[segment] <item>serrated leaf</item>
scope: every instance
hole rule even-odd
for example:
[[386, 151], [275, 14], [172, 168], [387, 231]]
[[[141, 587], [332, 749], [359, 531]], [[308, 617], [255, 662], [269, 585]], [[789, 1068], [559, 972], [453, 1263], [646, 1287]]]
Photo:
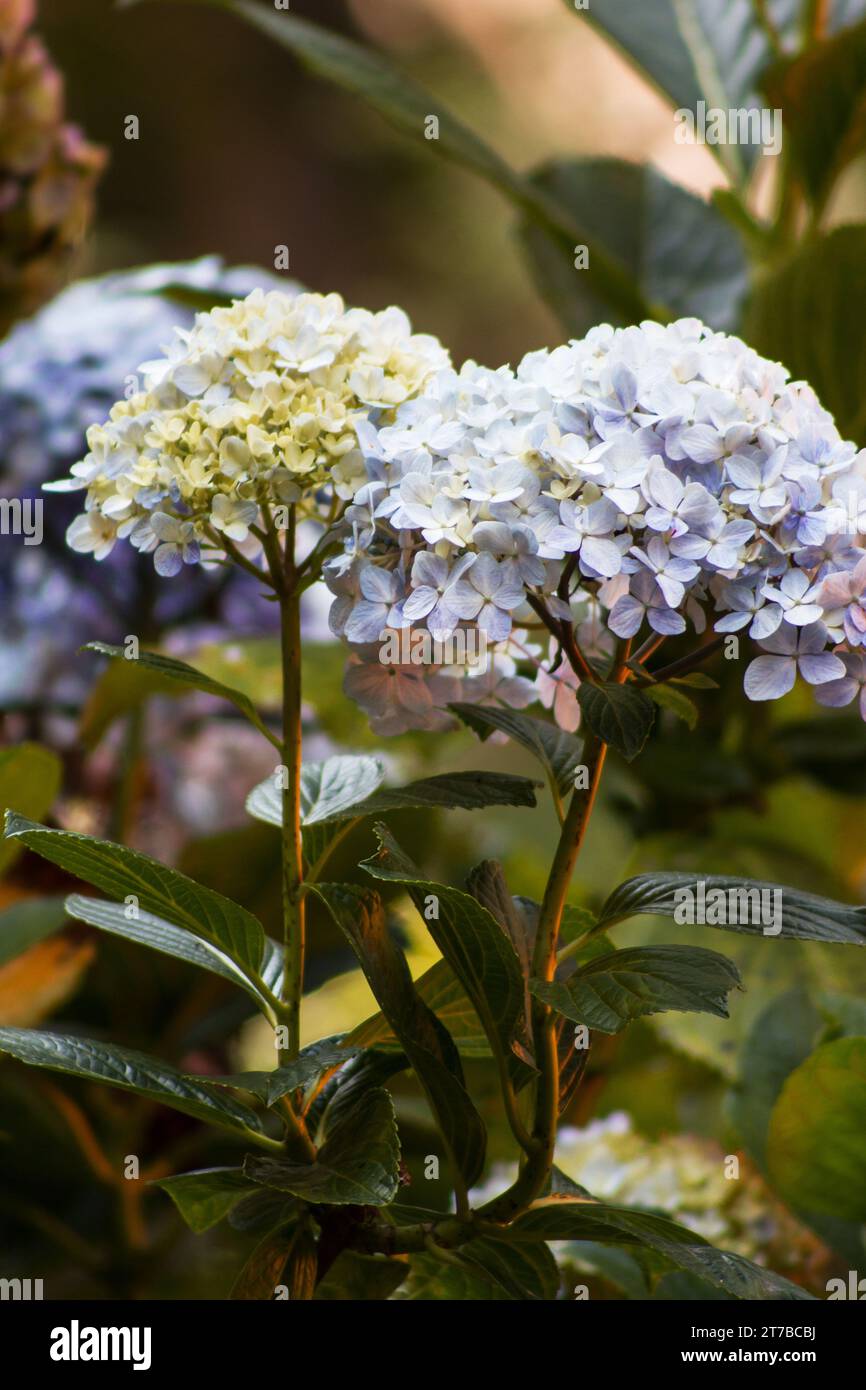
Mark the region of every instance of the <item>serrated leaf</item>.
[[[685, 872], [667, 871], [636, 876], [616, 888], [602, 908], [598, 921], [599, 928], [604, 929], [628, 918], [644, 914], [677, 918], [685, 901], [681, 894], [688, 891], [696, 904], [702, 891], [708, 906], [711, 892], [723, 892], [727, 904], [739, 901], [728, 898], [730, 893], [757, 892], [781, 893], [781, 936], [829, 942], [866, 945], [866, 907], [852, 906], [799, 890], [761, 881], [725, 875], [698, 876]], [[708, 921], [706, 925], [725, 930], [764, 935], [764, 925], [750, 921]], [[728, 910], [726, 916], [746, 914]], [[765, 900], [775, 904], [775, 898]]]
[[23, 844], [77, 877], [96, 886], [116, 900], [135, 895], [139, 907], [210, 942], [255, 976], [262, 968], [265, 951], [265, 936], [260, 921], [239, 905], [140, 852], [74, 832], [46, 828], [15, 814], [7, 815], [5, 836]]
[[739, 970], [726, 957], [701, 947], [658, 946], [625, 949], [601, 956], [582, 964], [565, 981], [530, 981], [530, 992], [572, 1021], [609, 1034], [616, 1033], [636, 1018], [666, 1010], [706, 1012], [721, 1017], [728, 1017], [727, 994], [740, 984]]
[[[521, 1028], [524, 1014], [525, 982], [515, 948], [496, 920], [471, 896], [459, 890], [424, 879], [415, 865], [407, 859], [386, 827], [376, 826], [380, 847], [376, 855], [362, 862], [361, 866], [374, 877], [404, 884], [434, 941], [465, 990], [477, 1013], [493, 1046], [504, 1056], [508, 1056]], [[435, 913], [427, 908], [432, 898], [436, 900]]]
[[379, 894], [348, 885], [318, 884], [312, 889], [327, 905], [335, 921], [352, 946], [371, 989], [410, 1062], [430, 1104], [453, 1160], [469, 1186], [477, 1180], [483, 1167], [487, 1132], [465, 1088], [459, 1056], [449, 1033], [419, 996], [411, 979], [406, 959], [388, 932]]
[[134, 659], [128, 658], [124, 648], [99, 642], [87, 643], [85, 649], [114, 659], [127, 661], [130, 667], [181, 685], [229, 701], [277, 750], [281, 746], [278, 737], [265, 725], [249, 697], [241, 692], [215, 680], [185, 663], [157, 653], [144, 652]]
[[[47, 814], [60, 791], [62, 772], [60, 760], [54, 752], [35, 743], [22, 743], [10, 748], [0, 749], [0, 812], [14, 811], [27, 818], [40, 817]], [[4, 840], [0, 845], [0, 875], [5, 874], [21, 853], [21, 846]]]
[[0, 967], [63, 927], [66, 919], [63, 898], [22, 899], [0, 913]]
[[195, 1171], [154, 1181], [153, 1185], [162, 1189], [170, 1197], [189, 1228], [196, 1233], [202, 1233], [219, 1223], [243, 1197], [250, 1194], [252, 1185], [240, 1168], [223, 1167]]
[[655, 1251], [675, 1265], [740, 1299], [810, 1299], [811, 1295], [780, 1276], [760, 1268], [741, 1256], [717, 1249], [689, 1230], [661, 1216], [595, 1202], [555, 1196], [537, 1202], [508, 1228], [514, 1239], [583, 1240], [642, 1246]]
[[458, 717], [484, 741], [494, 731], [502, 732], [533, 754], [541, 763], [552, 786], [559, 795], [573, 787], [574, 773], [581, 760], [583, 747], [581, 740], [551, 722], [505, 708], [456, 703], [448, 706]]
[[583, 681], [578, 690], [578, 699], [582, 711], [592, 731], [605, 743], [616, 749], [629, 761], [633, 760], [643, 748], [653, 725], [654, 707], [644, 694], [631, 686], [609, 682], [598, 684]]
[[0, 1028], [0, 1051], [26, 1064], [60, 1072], [119, 1088], [164, 1104], [212, 1124], [239, 1132], [249, 1139], [272, 1146], [277, 1143], [264, 1137], [258, 1115], [210, 1086], [207, 1080], [187, 1076], [168, 1063], [140, 1052], [81, 1037], [14, 1028]]
[[827, 1042], [815, 1050], [786, 1078], [771, 1115], [767, 1139], [767, 1165], [771, 1180], [784, 1199], [798, 1210], [818, 1213], [853, 1222], [866, 1222], [866, 1037], [849, 1037]]
[[262, 980], [272, 990], [278, 989], [282, 972], [283, 948], [269, 938], [265, 938], [265, 965], [260, 984], [210, 941], [138, 907], [133, 917], [129, 917], [130, 908], [126, 905], [72, 894], [66, 900], [66, 910], [70, 916], [106, 932], [137, 943], [216, 974], [246, 991], [266, 1014], [270, 1013], [271, 1003], [259, 987]]
[[393, 1103], [387, 1090], [380, 1088], [367, 1091], [352, 1104], [341, 1111], [339, 1118], [328, 1131], [314, 1163], [306, 1165], [291, 1164], [281, 1159], [247, 1157], [243, 1171], [249, 1179], [261, 1185], [292, 1194], [312, 1203], [384, 1206], [393, 1200], [398, 1188], [400, 1151]]

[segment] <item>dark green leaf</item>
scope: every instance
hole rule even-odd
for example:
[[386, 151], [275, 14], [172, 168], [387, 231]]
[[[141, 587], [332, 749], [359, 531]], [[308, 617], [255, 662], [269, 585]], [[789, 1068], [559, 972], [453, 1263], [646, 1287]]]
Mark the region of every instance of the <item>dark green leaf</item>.
[[573, 786], [575, 770], [582, 758], [582, 742], [572, 734], [560, 729], [552, 722], [505, 708], [456, 703], [448, 707], [484, 741], [494, 731], [500, 731], [530, 751], [541, 763], [552, 786], [558, 794], [563, 794]]
[[[133, 910], [132, 906], [72, 894], [66, 900], [66, 911], [73, 917], [106, 932], [138, 943], [216, 974], [245, 990], [267, 1015], [272, 1006], [258, 984], [210, 940], [168, 922], [138, 907]], [[265, 966], [261, 977], [271, 990], [278, 989], [282, 967], [283, 952], [279, 945], [265, 938]]]
[[[466, 993], [446, 961], [439, 960], [414, 982], [417, 994], [447, 1029], [459, 1053], [467, 1057], [489, 1057], [491, 1052], [482, 1024]], [[384, 1014], [380, 1012], [361, 1024], [348, 1035], [346, 1042], [360, 1048], [402, 1046]]]
[[608, 1033], [617, 1033], [635, 1018], [667, 1010], [706, 1012], [721, 1017], [728, 1017], [727, 993], [741, 983], [737, 967], [724, 956], [700, 947], [666, 946], [626, 948], [601, 956], [582, 965], [565, 981], [545, 982], [533, 979], [530, 986], [532, 993], [572, 1021]]
[[202, 1233], [220, 1222], [240, 1200], [251, 1192], [252, 1185], [240, 1168], [223, 1167], [196, 1171], [156, 1181], [154, 1185], [163, 1189], [171, 1198], [189, 1228], [196, 1233]]
[[525, 983], [515, 948], [497, 921], [473, 897], [456, 889], [424, 879], [415, 865], [407, 859], [386, 827], [376, 826], [380, 847], [376, 855], [361, 864], [373, 876], [405, 885], [431, 936], [465, 990], [485, 1028], [492, 1045], [506, 1057], [521, 1028], [524, 1015]]
[[411, 1064], [431, 1106], [454, 1162], [468, 1184], [476, 1181], [483, 1167], [486, 1139], [484, 1126], [464, 1087], [459, 1057], [450, 1035], [415, 990], [405, 957], [389, 935], [379, 895], [350, 885], [316, 885], [314, 890], [324, 901], [355, 952], [372, 991]]
[[671, 685], [657, 684], [647, 686], [645, 692], [651, 700], [660, 707], [668, 710], [687, 725], [689, 729], [695, 730], [698, 720], [698, 708], [689, 697]]
[[342, 1252], [316, 1288], [315, 1300], [353, 1301], [386, 1301], [408, 1276], [409, 1266], [405, 1261], [381, 1256], [368, 1256], [349, 1250]]
[[96, 886], [117, 901], [135, 896], [137, 907], [184, 928], [222, 950], [255, 976], [262, 969], [265, 952], [264, 932], [259, 921], [239, 905], [137, 851], [81, 834], [42, 827], [10, 812], [6, 822], [6, 837], [21, 843], [77, 877]]
[[247, 1157], [243, 1170], [249, 1179], [261, 1185], [290, 1193], [312, 1203], [384, 1206], [393, 1200], [398, 1188], [400, 1150], [393, 1104], [389, 1092], [381, 1088], [366, 1091], [351, 1105], [341, 1110], [339, 1117], [327, 1131], [314, 1163], [306, 1165], [293, 1164], [281, 1159]]
[[662, 1216], [564, 1197], [550, 1197], [537, 1202], [508, 1228], [515, 1239], [584, 1240], [643, 1246], [660, 1254], [676, 1266], [741, 1299], [807, 1299], [812, 1296], [782, 1277], [760, 1268], [741, 1256], [715, 1248], [691, 1231]]
[[533, 175], [536, 185], [569, 210], [585, 235], [577, 241], [526, 220], [520, 226], [521, 235], [539, 290], [570, 334], [581, 336], [600, 319], [627, 322], [603, 296], [604, 285], [591, 276], [591, 251], [588, 270], [578, 266], [577, 247], [593, 241], [603, 244], [614, 261], [637, 282], [648, 302], [665, 305], [673, 315], [699, 317], [713, 327], [728, 330], [736, 327], [749, 279], [746, 255], [741, 241], [716, 205], [693, 195], [651, 167], [604, 157], [582, 160], [557, 160], [543, 166]]
[[143, 1053], [81, 1037], [7, 1027], [0, 1029], [0, 1051], [26, 1064], [60, 1072], [116, 1087], [167, 1105], [215, 1125], [241, 1132], [250, 1139], [270, 1146], [276, 1144], [263, 1135], [257, 1114], [210, 1086], [206, 1079], [186, 1076], [168, 1063]]
[[848, 1221], [866, 1222], [866, 1037], [849, 1037], [823, 1044], [787, 1077], [771, 1116], [767, 1141], [767, 1161], [770, 1177], [780, 1194], [797, 1209], [826, 1214]]
[[[866, 907], [855, 907], [802, 891], [776, 884], [724, 875], [703, 875], [671, 871], [637, 876], [620, 885], [606, 901], [599, 917], [599, 928], [607, 928], [624, 919], [644, 914], [678, 918], [682, 913], [686, 892], [696, 904], [703, 890], [708, 916], [710, 893], [725, 893], [726, 916], [749, 917], [748, 921], [706, 921], [706, 925], [737, 932], [764, 934], [764, 925], [753, 921], [756, 892], [781, 893], [781, 936], [860, 945], [866, 944]], [[752, 893], [751, 909], [746, 913], [741, 898], [731, 899], [728, 894], [740, 895], [744, 891]], [[772, 897], [763, 901], [773, 905], [777, 900]]]
[[279, 739], [264, 724], [253, 703], [247, 695], [223, 684], [183, 662], [157, 653], [142, 653], [135, 659], [127, 657], [124, 647], [113, 646], [99, 642], [93, 642], [86, 645], [86, 649], [114, 659], [128, 661], [131, 668], [159, 677], [228, 701], [234, 705], [255, 728], [274, 746], [279, 749], [280, 745]]
[[447, 1262], [432, 1254], [412, 1255], [408, 1278], [396, 1291], [395, 1300], [464, 1302], [469, 1301], [505, 1301], [511, 1298], [500, 1283], [477, 1266], [464, 1261], [458, 1253]]
[[795, 379], [809, 381], [825, 408], [832, 413], [842, 437], [866, 444], [866, 344], [861, 329], [866, 313], [866, 280], [861, 273], [866, 253], [866, 226], [843, 226], [818, 239], [806, 241], [790, 259], [761, 279], [747, 309], [743, 335], [758, 352], [784, 363]]
[[295, 1060], [270, 1072], [250, 1072], [212, 1078], [212, 1083], [248, 1091], [256, 1096], [269, 1107], [274, 1106], [285, 1095], [320, 1079], [324, 1073], [348, 1061], [357, 1054], [358, 1049], [349, 1045], [343, 1045], [342, 1037], [333, 1037], [318, 1041], [304, 1048]]
[[469, 1264], [477, 1266], [512, 1299], [533, 1301], [554, 1300], [559, 1290], [560, 1278], [557, 1262], [545, 1242], [511, 1241], [506, 1237], [485, 1236], [471, 1241], [460, 1249], [460, 1257]]
[[638, 755], [646, 742], [653, 724], [654, 708], [645, 695], [631, 686], [614, 683], [594, 684], [584, 681], [577, 690], [580, 707], [592, 731], [604, 742], [614, 748], [630, 762]]
[[231, 1290], [230, 1298], [236, 1301], [273, 1300], [277, 1286], [283, 1283], [286, 1266], [300, 1233], [298, 1225], [291, 1225], [268, 1233], [247, 1259]]
[[766, 1143], [771, 1113], [786, 1079], [810, 1054], [822, 1023], [819, 1013], [803, 989], [787, 990], [770, 1002], [756, 1020], [742, 1049], [736, 1082], [730, 1101], [731, 1117], [750, 1155], [762, 1169], [766, 1169]]
[[22, 899], [0, 913], [0, 967], [62, 927], [66, 919], [63, 899], [59, 898]]

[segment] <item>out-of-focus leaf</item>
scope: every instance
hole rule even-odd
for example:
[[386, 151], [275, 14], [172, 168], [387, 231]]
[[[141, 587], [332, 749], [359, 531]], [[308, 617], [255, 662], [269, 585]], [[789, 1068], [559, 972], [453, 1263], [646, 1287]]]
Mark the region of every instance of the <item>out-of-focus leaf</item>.
[[654, 721], [654, 707], [643, 693], [633, 687], [610, 682], [599, 684], [583, 682], [578, 689], [578, 699], [583, 713], [591, 729], [605, 743], [616, 749], [627, 761], [632, 761], [644, 747]]
[[646, 693], [653, 702], [661, 708], [669, 711], [686, 724], [690, 730], [694, 730], [697, 725], [699, 714], [698, 708], [690, 698], [672, 685], [658, 684], [646, 687]]
[[[723, 893], [728, 908], [733, 901], [738, 907], [736, 913], [726, 909], [725, 915], [740, 918], [747, 915], [740, 910], [743, 901], [738, 897], [731, 899], [728, 894], [781, 893], [781, 931], [773, 934], [787, 937], [866, 946], [866, 907], [848, 905], [782, 885], [723, 875], [698, 875], [682, 872], [660, 872], [641, 875], [628, 880], [615, 889], [602, 908], [598, 922], [599, 929], [608, 928], [625, 919], [643, 914], [676, 917], [684, 900], [679, 895], [685, 892], [692, 894], [692, 903], [697, 903], [702, 885], [708, 910], [712, 893]], [[707, 921], [706, 925], [724, 930], [754, 934], [766, 934], [761, 922], [736, 920], [720, 922]]]
[[582, 741], [551, 722], [513, 710], [497, 707], [455, 703], [448, 707], [483, 740], [495, 731], [500, 731], [530, 751], [540, 762], [550, 783], [557, 793], [564, 794], [573, 784], [575, 770], [582, 758]]
[[784, 59], [771, 70], [765, 80], [766, 93], [772, 106], [784, 111], [785, 135], [811, 197], [821, 207], [839, 175], [849, 162], [861, 154], [866, 143], [866, 24], [861, 23], [811, 46], [796, 57]]
[[624, 949], [596, 958], [582, 965], [565, 981], [530, 981], [531, 992], [572, 1021], [606, 1033], [616, 1033], [637, 1017], [667, 1010], [706, 1012], [721, 1017], [728, 1017], [727, 994], [740, 984], [739, 972], [731, 961], [718, 953], [698, 947], [659, 946]]
[[139, 708], [155, 695], [177, 697], [183, 693], [176, 682], [154, 671], [140, 670], [133, 661], [111, 662], [99, 676], [90, 691], [82, 711], [79, 727], [79, 736], [84, 747], [90, 751], [97, 746], [108, 729], [119, 718]]
[[[47, 814], [60, 790], [62, 774], [60, 760], [54, 752], [35, 743], [24, 743], [0, 750], [0, 811], [13, 810], [28, 818], [38, 818]], [[21, 846], [12, 841], [0, 841], [0, 874], [6, 873], [21, 853]]]
[[168, 1063], [143, 1053], [86, 1038], [3, 1026], [0, 1030], [0, 1051], [26, 1064], [68, 1074], [122, 1089], [161, 1103], [218, 1126], [239, 1132], [252, 1141], [270, 1146], [273, 1142], [264, 1137], [257, 1114], [210, 1086], [204, 1079], [186, 1076]]
[[295, 1195], [313, 1203], [384, 1206], [393, 1200], [398, 1188], [400, 1151], [393, 1103], [389, 1093], [380, 1087], [366, 1092], [339, 1113], [339, 1118], [327, 1129], [314, 1163], [305, 1165], [292, 1164], [282, 1159], [247, 1157], [244, 1166], [245, 1175], [256, 1183]]
[[842, 226], [823, 237], [805, 242], [788, 260], [760, 280], [746, 310], [744, 336], [759, 353], [784, 363], [794, 378], [809, 381], [822, 403], [833, 415], [842, 437], [866, 444], [866, 346], [861, 329], [866, 313], [866, 282], [861, 272], [866, 254], [866, 226]]
[[76, 990], [95, 955], [94, 942], [73, 939], [64, 934], [35, 944], [0, 968], [0, 1024], [21, 1027], [30, 1027], [50, 1017]]
[[822, 1213], [848, 1221], [866, 1221], [866, 1037], [850, 1037], [822, 1044], [786, 1078], [771, 1116], [767, 1140], [767, 1162], [770, 1178], [783, 1197], [799, 1210]]
[[195, 1171], [155, 1181], [154, 1185], [165, 1191], [172, 1200], [189, 1228], [196, 1233], [202, 1233], [220, 1222], [243, 1197], [250, 1194], [252, 1185], [240, 1168], [223, 1167]]
[[559, 235], [526, 220], [519, 229], [539, 290], [570, 334], [582, 337], [598, 320], [626, 322], [598, 292], [600, 286], [578, 260], [578, 248], [591, 238], [602, 242], [625, 271], [636, 279], [649, 301], [666, 304], [675, 316], [697, 316], [715, 328], [729, 330], [736, 327], [749, 280], [748, 263], [742, 242], [717, 207], [673, 183], [652, 167], [607, 158], [557, 160], [540, 167], [534, 175], [535, 182], [570, 210], [586, 234], [582, 242]]
[[173, 658], [156, 653], [144, 652], [134, 659], [127, 658], [124, 647], [113, 646], [99, 642], [88, 643], [86, 649], [116, 660], [127, 661], [130, 668], [146, 673], [149, 693], [153, 693], [152, 676], [229, 701], [276, 748], [280, 747], [279, 739], [264, 723], [251, 699], [240, 691], [215, 680], [207, 674]]
[[109, 841], [103, 841], [79, 833], [45, 828], [11, 812], [7, 817], [5, 837], [24, 844], [47, 859], [116, 899], [136, 898], [136, 906], [187, 930], [216, 946], [255, 977], [264, 965], [265, 939], [261, 923], [244, 908], [145, 855]]
[[465, 1088], [459, 1056], [449, 1033], [418, 994], [412, 982], [406, 960], [388, 932], [379, 895], [348, 885], [320, 884], [313, 889], [321, 897], [354, 950], [371, 989], [408, 1058], [427, 1097], [454, 1162], [469, 1186], [477, 1180], [483, 1167], [487, 1132]]
[[772, 731], [769, 743], [770, 754], [781, 756], [789, 770], [801, 772], [831, 791], [860, 798], [866, 786], [866, 726], [859, 716], [837, 715], [831, 718], [814, 718], [785, 724]]
[[64, 899], [58, 898], [30, 898], [20, 900], [0, 913], [0, 967], [4, 965], [15, 957], [60, 929], [65, 923]]
[[787, 1077], [809, 1056], [821, 1026], [821, 1017], [805, 990], [789, 990], [771, 1001], [757, 1018], [742, 1048], [737, 1078], [729, 1104], [731, 1117], [751, 1156], [762, 1169], [766, 1169], [766, 1147], [770, 1116]]

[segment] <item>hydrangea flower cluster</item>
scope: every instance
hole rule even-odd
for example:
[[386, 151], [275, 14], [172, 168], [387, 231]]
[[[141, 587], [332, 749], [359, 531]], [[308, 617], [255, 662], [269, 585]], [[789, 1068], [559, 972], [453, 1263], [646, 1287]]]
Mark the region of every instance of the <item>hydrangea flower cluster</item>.
[[86, 509], [68, 528], [71, 547], [106, 558], [118, 539], [128, 538], [139, 551], [154, 552], [155, 569], [165, 577], [250, 540], [250, 528], [260, 522], [263, 509], [297, 504], [299, 518], [332, 519], [341, 499], [349, 500], [365, 478], [355, 430], [355, 422], [375, 411], [384, 418], [420, 391], [430, 376], [448, 365], [448, 355], [434, 337], [413, 334], [405, 313], [393, 307], [379, 313], [346, 308], [340, 296], [256, 290], [246, 298], [197, 316], [193, 328], [179, 330], [163, 356], [141, 366], [141, 388], [114, 406], [106, 423], [88, 430], [89, 454], [74, 466], [66, 487], [87, 489]]
[[272, 605], [259, 598], [256, 582], [241, 572], [202, 574], [182, 587], [155, 584], [130, 547], [119, 547], [108, 562], [110, 582], [94, 587], [90, 558], [70, 552], [64, 535], [78, 507], [72, 498], [42, 493], [43, 484], [63, 475], [85, 450], [87, 426], [106, 415], [141, 361], [156, 355], [177, 326], [190, 327], [195, 314], [182, 302], [185, 295], [246, 295], [257, 286], [278, 284], [277, 277], [254, 267], [227, 268], [218, 256], [207, 256], [194, 261], [147, 266], [75, 282], [30, 319], [18, 324], [0, 345], [0, 496], [43, 507], [43, 544], [25, 545], [21, 537], [6, 537], [0, 547], [0, 704], [30, 703], [49, 689], [57, 699], [76, 702], [92, 678], [90, 660], [76, 657], [77, 648], [98, 633], [108, 641], [120, 641], [129, 632], [156, 632], [192, 621], [225, 624], [232, 633], [253, 634], [273, 630], [277, 618]]
[[[525, 703], [525, 686], [502, 686], [488, 671], [519, 656], [539, 670], [538, 693], [568, 727], [577, 725], [574, 672], [528, 642], [526, 625], [575, 628], [583, 654], [603, 666], [618, 639], [664, 638], [712, 626], [719, 634], [749, 634], [762, 652], [746, 669], [745, 690], [751, 700], [775, 699], [790, 690], [798, 672], [826, 703], [866, 702], [866, 453], [843, 439], [810, 388], [736, 339], [686, 319], [664, 326], [651, 322], [621, 330], [602, 325], [577, 342], [527, 354], [516, 369], [491, 370], [473, 363], [437, 373], [422, 393], [399, 408], [393, 422], [359, 424], [367, 477], [348, 508], [345, 552], [329, 566], [333, 630], [354, 648], [348, 688], [359, 697], [401, 676], [358, 676], [358, 666], [381, 664], [381, 643], [389, 631], [423, 633], [436, 645], [472, 634], [488, 648], [487, 687], [507, 703]], [[414, 693], [390, 722], [390, 732], [441, 718], [442, 676], [461, 677], [458, 663], [414, 665]]]

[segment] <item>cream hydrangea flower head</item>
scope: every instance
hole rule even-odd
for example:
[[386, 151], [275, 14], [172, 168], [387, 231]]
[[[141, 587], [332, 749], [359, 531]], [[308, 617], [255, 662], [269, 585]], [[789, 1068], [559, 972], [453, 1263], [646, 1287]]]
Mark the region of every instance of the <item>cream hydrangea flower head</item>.
[[406, 313], [394, 306], [377, 313], [345, 306], [341, 296], [256, 290], [243, 300], [198, 315], [191, 330], [178, 329], [163, 358], [141, 365], [141, 389], [114, 406], [107, 421], [88, 430], [89, 453], [59, 488], [87, 490], [85, 510], [68, 528], [69, 545], [104, 559], [117, 539], [128, 538], [140, 551], [153, 551], [160, 574], [176, 575], [184, 564], [219, 556], [223, 548], [245, 544], [265, 509], [296, 504], [299, 518], [330, 520], [355, 493], [366, 475], [355, 428], [363, 418], [385, 425], [394, 410], [419, 393], [433, 374], [449, 365], [448, 353], [434, 336], [413, 333]]

